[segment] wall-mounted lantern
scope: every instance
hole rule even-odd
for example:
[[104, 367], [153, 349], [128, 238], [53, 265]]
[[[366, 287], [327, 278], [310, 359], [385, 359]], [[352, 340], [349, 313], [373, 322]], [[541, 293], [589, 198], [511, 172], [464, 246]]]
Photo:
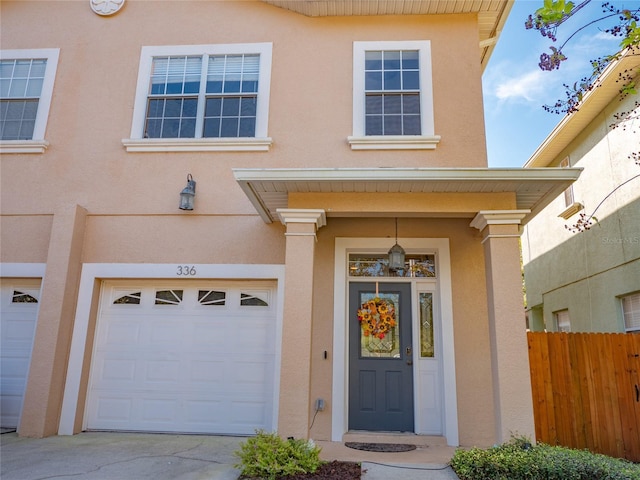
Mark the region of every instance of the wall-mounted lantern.
[[187, 174], [187, 184], [185, 188], [181, 191], [180, 196], [180, 204], [179, 208], [183, 210], [193, 210], [194, 206], [194, 199], [195, 195], [196, 183], [193, 179], [191, 174]]

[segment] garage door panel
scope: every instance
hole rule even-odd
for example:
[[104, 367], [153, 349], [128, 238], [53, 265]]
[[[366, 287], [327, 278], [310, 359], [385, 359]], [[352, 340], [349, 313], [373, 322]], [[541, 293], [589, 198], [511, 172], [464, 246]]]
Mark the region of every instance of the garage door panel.
[[2, 278], [0, 285], [0, 426], [7, 428], [13, 428], [18, 427], [27, 380], [36, 328], [40, 287], [41, 279], [14, 279]]
[[105, 323], [104, 326], [105, 333], [98, 337], [103, 340], [99, 343], [99, 347], [116, 346], [136, 345], [140, 343], [141, 323], [134, 320], [114, 320]]
[[17, 426], [18, 420], [21, 410], [23, 399], [24, 387], [16, 389], [7, 389], [3, 388], [0, 404], [0, 417], [1, 425], [6, 428], [13, 428]]
[[190, 375], [190, 381], [194, 388], [219, 388], [223, 386], [225, 367], [225, 360], [194, 360], [191, 362]]
[[[243, 434], [252, 434], [257, 429], [271, 429], [275, 378], [275, 308], [263, 305], [264, 301], [242, 296], [257, 305], [243, 306], [240, 301], [244, 288], [196, 287], [137, 287], [129, 289], [115, 286], [116, 293], [105, 286], [98, 322], [87, 407], [87, 428], [94, 429]], [[122, 298], [122, 292], [129, 292], [139, 304], [113, 304], [113, 297]], [[260, 295], [270, 301], [274, 294], [268, 290], [261, 290]], [[176, 304], [155, 304], [159, 290], [162, 301], [176, 301]], [[214, 303], [202, 305], [202, 300]]]

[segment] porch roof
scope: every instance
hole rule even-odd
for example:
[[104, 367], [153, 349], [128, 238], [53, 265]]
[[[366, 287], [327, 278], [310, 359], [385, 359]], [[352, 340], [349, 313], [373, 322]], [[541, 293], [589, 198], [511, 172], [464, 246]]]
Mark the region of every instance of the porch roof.
[[[236, 180], [265, 222], [270, 223], [278, 219], [276, 209], [289, 208], [289, 194], [353, 194], [361, 193], [368, 194], [461, 193], [513, 193], [515, 197], [515, 209], [530, 211], [521, 222], [526, 223], [577, 179], [581, 172], [580, 168], [379, 168], [251, 169], [232, 169]], [[353, 216], [345, 212], [335, 213], [327, 211], [327, 216]], [[431, 216], [427, 206], [420, 214], [425, 217]], [[470, 218], [477, 212], [465, 212]], [[314, 208], [323, 208], [320, 204]], [[352, 214], [359, 213], [355, 209]], [[480, 205], [477, 210], [483, 210]]]

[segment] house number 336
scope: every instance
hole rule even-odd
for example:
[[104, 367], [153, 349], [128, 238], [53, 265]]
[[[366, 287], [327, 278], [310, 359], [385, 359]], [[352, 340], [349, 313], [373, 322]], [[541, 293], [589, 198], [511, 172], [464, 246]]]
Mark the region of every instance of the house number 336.
[[177, 268], [176, 275], [179, 276], [195, 276], [197, 272], [195, 266], [191, 265], [178, 265]]

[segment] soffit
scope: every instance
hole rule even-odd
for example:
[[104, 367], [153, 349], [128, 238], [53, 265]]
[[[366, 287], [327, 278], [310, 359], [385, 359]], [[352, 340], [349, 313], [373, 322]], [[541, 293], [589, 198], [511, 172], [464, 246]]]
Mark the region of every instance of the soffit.
[[338, 16], [406, 15], [468, 14], [477, 14], [478, 21], [481, 64], [484, 69], [515, 0], [260, 0], [265, 3], [311, 17]]
[[556, 126], [549, 135], [536, 150], [525, 164], [524, 168], [537, 167], [546, 167], [552, 164], [566, 147], [586, 128], [607, 105], [619, 94], [621, 85], [618, 81], [621, 73], [631, 69], [637, 68], [639, 62], [638, 57], [628, 50], [621, 59], [610, 64], [603, 72], [599, 78], [597, 86], [587, 93], [584, 97], [577, 112], [565, 116]]
[[[265, 222], [270, 223], [277, 219], [277, 208], [288, 208], [288, 197], [289, 193], [430, 193], [514, 193], [516, 198], [516, 209], [532, 211], [522, 220], [524, 224], [547, 205], [577, 179], [582, 169], [577, 168], [503, 169], [480, 168], [470, 169], [414, 168], [389, 168], [345, 169], [233, 169], [236, 180]], [[428, 204], [424, 212], [424, 217], [429, 217]], [[327, 212], [328, 217], [332, 216], [332, 212]]]

